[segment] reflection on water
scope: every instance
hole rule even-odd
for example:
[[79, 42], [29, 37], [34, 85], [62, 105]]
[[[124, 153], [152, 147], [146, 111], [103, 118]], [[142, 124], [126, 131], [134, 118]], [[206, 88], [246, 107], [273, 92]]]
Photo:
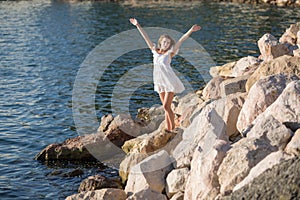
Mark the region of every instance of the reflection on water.
[[[189, 29], [192, 24], [197, 23], [202, 26], [202, 30], [192, 35], [193, 39], [200, 43], [211, 56], [216, 64], [220, 65], [249, 55], [258, 56], [257, 40], [268, 31], [278, 38], [290, 24], [299, 21], [300, 14], [296, 8], [278, 8], [266, 6], [241, 5], [233, 4], [190, 3], [185, 6], [171, 3], [133, 6], [128, 4], [85, 2], [78, 2], [68, 3], [60, 1], [34, 0], [32, 1], [0, 1], [0, 134], [0, 175], [0, 193], [1, 199], [63, 199], [68, 195], [76, 193], [81, 179], [95, 172], [89, 167], [84, 168], [84, 173], [83, 177], [66, 178], [58, 176], [46, 176], [58, 168], [52, 165], [48, 166], [36, 162], [33, 158], [42, 148], [51, 143], [61, 142], [67, 138], [77, 136], [72, 114], [72, 94], [73, 86], [80, 65], [91, 50], [107, 38], [127, 30], [135, 28], [127, 21], [131, 17], [137, 17], [144, 27], [161, 27], [183, 32]], [[152, 56], [149, 50], [142, 50], [128, 53], [113, 61], [98, 82], [96, 97], [96, 109], [98, 118], [111, 111], [111, 95], [117, 80], [129, 70], [138, 65], [151, 63]], [[144, 106], [150, 106], [159, 102], [158, 96], [153, 91], [151, 83], [146, 83], [135, 91], [131, 97], [129, 108], [133, 113], [137, 108]], [[200, 76], [194, 77], [194, 67], [182, 57], [178, 56], [174, 60], [173, 64], [175, 69], [182, 73], [196, 89], [201, 86]], [[98, 172], [103, 174], [116, 173], [110, 169]], [[65, 170], [70, 170], [77, 167], [66, 164]]]

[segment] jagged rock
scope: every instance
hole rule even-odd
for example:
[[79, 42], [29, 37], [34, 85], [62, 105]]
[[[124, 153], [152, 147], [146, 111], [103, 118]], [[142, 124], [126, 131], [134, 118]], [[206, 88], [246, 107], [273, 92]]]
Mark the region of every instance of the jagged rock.
[[292, 157], [286, 154], [282, 151], [278, 151], [273, 153], [272, 153], [265, 158], [261, 161], [255, 166], [251, 169], [247, 177], [241, 182], [234, 187], [233, 191], [235, 191], [239, 189], [253, 181], [253, 179], [257, 177], [261, 174], [268, 169], [271, 169], [274, 165], [278, 164], [283, 161], [292, 158]]
[[252, 56], [248, 56], [243, 58], [242, 58], [238, 60], [232, 70], [232, 75], [230, 76], [237, 77], [238, 77], [252, 74], [258, 67], [261, 62], [258, 58]]
[[275, 101], [285, 88], [288, 83], [294, 80], [300, 79], [296, 76], [291, 74], [276, 74], [261, 79], [255, 83], [249, 92], [245, 102], [242, 108], [238, 117], [237, 125], [237, 129], [242, 133], [247, 127], [251, 125], [251, 124], [259, 114], [263, 113], [267, 108], [269, 106]]
[[298, 156], [300, 155], [300, 129], [298, 129], [295, 133], [291, 140], [288, 144], [285, 150], [287, 153], [292, 154]]
[[184, 192], [185, 190], [185, 186], [187, 179], [188, 174], [190, 170], [187, 168], [181, 168], [179, 169], [175, 169], [171, 171], [168, 175], [166, 179], [166, 192], [168, 197], [170, 198], [175, 194], [179, 192]]
[[72, 195], [67, 197], [66, 200], [106, 200], [126, 200], [127, 196], [124, 190], [119, 189], [107, 188], [108, 189], [103, 189], [99, 190], [82, 192], [77, 194]]
[[122, 189], [122, 184], [117, 180], [108, 178], [101, 175], [93, 175], [95, 176], [91, 176], [83, 180], [80, 185], [78, 191], [79, 193], [85, 191], [90, 191], [97, 190], [105, 188], [115, 188]]
[[300, 22], [299, 22], [295, 24], [291, 24], [290, 26], [281, 37], [279, 40], [281, 43], [288, 43], [292, 45], [296, 45], [298, 40], [298, 38], [300, 38], [297, 34], [300, 30]]
[[271, 115], [277, 120], [293, 131], [295, 131], [300, 128], [300, 108], [299, 104], [300, 94], [300, 80], [296, 81], [293, 81], [286, 86], [282, 93], [273, 104], [272, 104], [261, 114], [253, 121], [253, 124], [257, 123], [267, 117]]
[[[228, 141], [220, 140], [215, 136], [217, 135], [207, 134], [203, 140], [199, 142], [199, 147], [195, 150], [191, 164], [191, 170], [187, 180], [186, 187], [184, 195], [184, 199], [194, 200], [201, 199], [214, 199], [219, 193], [220, 185], [218, 179], [217, 172], [221, 163], [227, 152], [230, 146]], [[206, 141], [210, 141], [211, 146], [207, 144]]]
[[264, 172], [252, 181], [252, 183], [247, 185], [240, 189], [234, 192], [229, 196], [218, 198], [221, 200], [230, 200], [251, 199], [281, 199], [279, 198], [288, 199], [300, 199], [300, 157], [295, 157], [295, 158], [284, 161], [270, 169]]
[[[223, 120], [213, 108], [206, 106], [200, 113], [192, 122], [192, 123], [188, 128], [184, 130], [182, 140], [176, 147], [172, 153], [172, 157], [177, 161], [174, 164], [175, 168], [179, 168], [190, 167], [190, 163], [192, 159], [193, 153], [201, 139], [206, 135], [213, 135], [219, 138], [228, 138], [225, 134], [225, 124]], [[207, 140], [207, 145], [212, 144], [210, 140]]]
[[227, 153], [227, 154], [219, 168], [218, 173], [220, 183], [221, 187], [220, 190], [221, 194], [227, 194], [231, 192], [235, 185], [242, 181], [248, 174], [252, 167], [253, 167], [271, 153], [279, 150], [284, 148], [291, 137], [293, 133], [283, 125], [272, 116], [267, 117], [263, 118], [254, 125], [247, 135], [247, 138], [244, 138], [233, 144], [231, 149]]
[[233, 138], [240, 134], [238, 130], [236, 125], [238, 120], [238, 117], [242, 108], [243, 104], [244, 106], [245, 98], [247, 97], [247, 93], [237, 93], [235, 94], [227, 95], [224, 109], [224, 113], [222, 117], [226, 125], [226, 129], [225, 131], [226, 135], [230, 138]]
[[123, 183], [125, 183], [127, 181], [129, 172], [130, 172], [131, 167], [135, 166], [137, 164], [147, 157], [148, 157], [148, 155], [143, 153], [130, 153], [129, 155], [128, 153], [121, 163], [119, 169], [119, 175], [121, 178]]
[[277, 58], [271, 61], [262, 63], [258, 68], [249, 78], [246, 84], [246, 90], [248, 93], [250, 89], [258, 80], [267, 76], [281, 73], [292, 74], [294, 74], [300, 78], [300, 57], [294, 57], [285, 55]]
[[125, 188], [126, 193], [130, 196], [133, 194], [143, 191], [151, 190], [157, 193], [161, 193], [165, 188], [165, 183], [166, 185], [165, 179], [167, 175], [172, 169], [172, 161], [169, 155], [166, 151], [162, 150], [162, 151], [150, 156], [131, 168], [128, 178], [127, 184]]
[[278, 40], [272, 35], [268, 33], [267, 33], [258, 40], [258, 46], [261, 54], [260, 59], [264, 60], [265, 61], [269, 61], [278, 57], [285, 55], [292, 55], [292, 53], [286, 45], [278, 42]]
[[105, 115], [101, 117], [101, 121], [100, 125], [98, 129], [98, 131], [102, 131], [103, 132], [107, 131], [108, 128], [110, 124], [113, 120], [115, 118], [110, 114], [106, 114], [108, 115]]
[[202, 94], [204, 99], [206, 100], [211, 99], [217, 99], [221, 97], [220, 88], [220, 84], [226, 79], [219, 76], [217, 76], [210, 80], [205, 87]]

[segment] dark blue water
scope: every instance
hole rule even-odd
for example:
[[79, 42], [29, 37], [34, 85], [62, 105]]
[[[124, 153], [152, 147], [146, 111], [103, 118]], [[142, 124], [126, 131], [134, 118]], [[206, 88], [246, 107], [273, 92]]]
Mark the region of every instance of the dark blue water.
[[[67, 196], [76, 193], [81, 180], [86, 176], [96, 173], [112, 176], [116, 175], [114, 170], [106, 169], [97, 169], [86, 166], [79, 166], [85, 171], [83, 176], [70, 178], [59, 176], [48, 176], [55, 170], [61, 170], [65, 172], [79, 167], [68, 163], [63, 166], [42, 164], [34, 160], [35, 155], [42, 149], [50, 143], [61, 142], [68, 138], [77, 136], [72, 114], [72, 89], [79, 67], [91, 50], [103, 41], [109, 37], [133, 28], [127, 20], [133, 16], [139, 19], [142, 24], [151, 27], [162, 27], [182, 32], [186, 31], [193, 23], [198, 23], [204, 28], [191, 36], [202, 45], [211, 56], [216, 64], [220, 65], [249, 55], [258, 56], [258, 50], [256, 42], [264, 33], [269, 32], [278, 38], [290, 24], [300, 21], [300, 14], [296, 8], [280, 8], [264, 6], [257, 7], [250, 5], [196, 3], [183, 5], [173, 4], [137, 6], [123, 5], [112, 3], [99, 3], [85, 2], [69, 3], [57, 1], [35, 1], [0, 1], [0, 167], [0, 193], [1, 199], [63, 199]], [[121, 73], [120, 68], [124, 71], [137, 64], [151, 62], [151, 54], [146, 50], [122, 56], [113, 63], [99, 82], [96, 98], [96, 108], [98, 118], [111, 111], [109, 104], [113, 85]], [[158, 96], [152, 91], [152, 85], [148, 84], [138, 89], [132, 97], [130, 108], [131, 112], [142, 106], [148, 107], [159, 102]], [[200, 76], [198, 81], [192, 75], [192, 67], [179, 57], [174, 60], [176, 66], [186, 66], [186, 74], [194, 84], [193, 87], [201, 87], [203, 81]]]

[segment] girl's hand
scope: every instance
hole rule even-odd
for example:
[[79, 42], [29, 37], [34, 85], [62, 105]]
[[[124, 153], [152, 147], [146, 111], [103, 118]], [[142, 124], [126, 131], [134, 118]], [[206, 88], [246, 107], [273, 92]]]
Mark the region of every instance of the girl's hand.
[[193, 33], [194, 32], [199, 31], [201, 28], [199, 25], [195, 24], [196, 25], [193, 25], [191, 29]]
[[138, 21], [134, 18], [130, 18], [129, 20], [131, 23], [132, 24], [135, 26], [136, 26], [138, 25]]

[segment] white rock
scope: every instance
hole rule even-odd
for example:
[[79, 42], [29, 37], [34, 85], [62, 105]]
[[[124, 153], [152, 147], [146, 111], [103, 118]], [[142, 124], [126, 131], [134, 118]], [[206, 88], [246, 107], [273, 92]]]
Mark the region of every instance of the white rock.
[[247, 135], [247, 137], [240, 140], [232, 145], [232, 147], [227, 153], [227, 154], [219, 168], [218, 173], [220, 183], [221, 187], [220, 191], [223, 195], [228, 192], [231, 192], [235, 185], [242, 181], [248, 174], [252, 167], [253, 167], [271, 153], [279, 150], [284, 148], [291, 137], [293, 133], [272, 116], [267, 116], [256, 123]]
[[[220, 140], [213, 135], [207, 134], [205, 139], [199, 143], [199, 147], [195, 150], [191, 164], [191, 170], [186, 185], [186, 189], [184, 195], [184, 199], [194, 200], [201, 199], [214, 199], [219, 193], [220, 186], [218, 180], [217, 171], [222, 161], [226, 154], [226, 152], [230, 147], [228, 141]], [[211, 141], [212, 146], [208, 145], [205, 141]]]
[[182, 168], [178, 169], [175, 169], [171, 171], [168, 175], [166, 179], [166, 186], [167, 184], [166, 191], [169, 198], [173, 196], [175, 194], [179, 192], [184, 192], [185, 188], [186, 181], [188, 176], [189, 170], [188, 168]]
[[132, 194], [137, 193], [144, 190], [150, 189], [155, 192], [161, 193], [165, 187], [165, 178], [172, 168], [172, 163], [170, 157], [166, 151], [162, 150], [162, 151], [150, 156], [131, 168], [128, 178], [127, 184], [125, 190], [128, 194]]
[[254, 84], [251, 88], [244, 104], [240, 112], [237, 123], [237, 127], [240, 132], [243, 132], [246, 128], [250, 126], [257, 116], [264, 112], [267, 108], [269, 106], [275, 101], [285, 88], [288, 83], [294, 80], [298, 80], [298, 77], [294, 75], [279, 74], [275, 74], [261, 79]]
[[237, 62], [232, 71], [232, 75], [233, 77], [237, 77], [241, 76], [248, 75], [252, 74], [259, 65], [260, 64], [260, 60], [257, 58], [252, 56], [249, 56], [242, 58], [239, 60]]

